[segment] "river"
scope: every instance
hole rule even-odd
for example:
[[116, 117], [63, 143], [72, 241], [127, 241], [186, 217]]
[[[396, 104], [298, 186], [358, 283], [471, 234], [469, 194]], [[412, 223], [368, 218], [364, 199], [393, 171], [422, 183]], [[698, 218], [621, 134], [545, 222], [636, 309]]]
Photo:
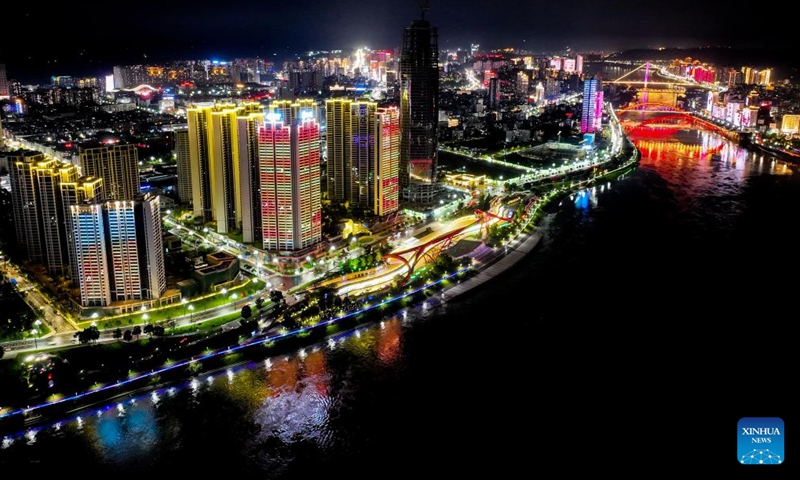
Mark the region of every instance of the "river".
[[[536, 250], [510, 270], [473, 291], [435, 308], [418, 308], [285, 357], [268, 359], [86, 409], [56, 423], [5, 436], [0, 447], [0, 470], [37, 478], [70, 472], [100, 478], [140, 478], [144, 475], [179, 475], [183, 478], [248, 475], [258, 479], [337, 478], [408, 478], [413, 475], [460, 477], [518, 478], [550, 471], [549, 478], [571, 475], [569, 468], [623, 471], [637, 466], [654, 469], [668, 462], [702, 462], [715, 473], [740, 466], [734, 463], [736, 423], [741, 416], [781, 416], [786, 422], [798, 396], [791, 387], [791, 328], [787, 328], [795, 313], [793, 276], [800, 262], [794, 246], [799, 224], [800, 178], [797, 167], [748, 152], [709, 132], [680, 130], [669, 136], [632, 138], [644, 153], [638, 168], [623, 177], [576, 194], [554, 205], [539, 227], [543, 236]], [[551, 473], [560, 464], [564, 475]], [[720, 151], [718, 160], [706, 153]]]

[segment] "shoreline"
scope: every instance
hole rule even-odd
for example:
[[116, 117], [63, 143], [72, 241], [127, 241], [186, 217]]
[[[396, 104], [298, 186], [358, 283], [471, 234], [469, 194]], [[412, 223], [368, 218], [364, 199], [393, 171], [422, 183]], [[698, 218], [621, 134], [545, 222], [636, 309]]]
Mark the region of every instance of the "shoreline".
[[[377, 319], [372, 316], [379, 312], [378, 318], [395, 315], [407, 308], [423, 310], [427, 308], [427, 300], [435, 300], [434, 308], [493, 279], [510, 268], [536, 248], [542, 237], [537, 225], [544, 208], [552, 202], [569, 194], [589, 187], [599, 181], [615, 178], [633, 169], [639, 158], [639, 151], [634, 147], [624, 160], [618, 159], [617, 167], [598, 176], [586, 178], [552, 190], [538, 200], [538, 204], [530, 210], [528, 219], [520, 228], [517, 235], [503, 246], [478, 264], [458, 271], [446, 278], [450, 278], [472, 268], [473, 272], [452, 285], [436, 287], [444, 278], [393, 299], [389, 303], [411, 296], [430, 288], [435, 290], [427, 299], [416, 301], [406, 307], [390, 307], [385, 313], [374, 310], [382, 304], [313, 325], [281, 333], [275, 330], [226, 347], [197, 357], [189, 355], [173, 359], [174, 363], [169, 367], [154, 369], [142, 375], [106, 384], [98, 390], [88, 390], [60, 400], [22, 407], [10, 407], [13, 411], [0, 412], [0, 420], [12, 420], [12, 416], [23, 422], [22, 429], [51, 420], [61, 412], [78, 410], [87, 407], [80, 405], [82, 398], [93, 393], [105, 392], [111, 395], [99, 395], [97, 401], [87, 400], [86, 405], [101, 403], [130, 392], [157, 388], [164, 383], [178, 382], [187, 377], [186, 373], [174, 369], [197, 363], [194, 374], [219, 368], [225, 354], [260, 344], [268, 348], [277, 347], [277, 351], [257, 353], [258, 357], [269, 358], [295, 348], [303, 348], [302, 344], [316, 343], [323, 340], [330, 334], [329, 328], [338, 323], [343, 330], [336, 334], [354, 329], [365, 323], [375, 324]], [[132, 389], [122, 392], [119, 388], [127, 383]], [[487, 247], [482, 238], [481, 245]], [[149, 381], [149, 385], [140, 384]]]

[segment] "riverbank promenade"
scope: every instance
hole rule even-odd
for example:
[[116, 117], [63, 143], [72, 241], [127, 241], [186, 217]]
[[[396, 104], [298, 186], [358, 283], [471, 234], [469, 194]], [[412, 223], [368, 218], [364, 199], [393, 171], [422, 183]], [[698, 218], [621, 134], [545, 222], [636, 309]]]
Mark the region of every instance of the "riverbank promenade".
[[525, 234], [521, 234], [511, 241], [496, 254], [497, 256], [491, 259], [488, 266], [481, 267], [477, 273], [469, 278], [446, 289], [444, 295], [446, 300], [452, 299], [500, 275], [531, 252], [532, 252], [541, 239], [542, 235], [537, 229], [532, 232]]

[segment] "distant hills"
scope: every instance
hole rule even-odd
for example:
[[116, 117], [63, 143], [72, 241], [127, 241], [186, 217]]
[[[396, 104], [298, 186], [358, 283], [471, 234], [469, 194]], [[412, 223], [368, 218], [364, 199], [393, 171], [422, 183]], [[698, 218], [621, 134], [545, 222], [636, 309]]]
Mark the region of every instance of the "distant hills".
[[792, 77], [800, 79], [800, 63], [796, 54], [787, 48], [774, 48], [770, 49], [758, 48], [702, 47], [690, 48], [638, 49], [627, 50], [610, 54], [605, 58], [635, 61], [644, 61], [648, 60], [661, 61], [690, 58], [722, 68], [733, 68], [738, 69], [743, 66], [749, 66], [760, 69], [773, 68], [775, 72], [774, 78], [782, 79]]

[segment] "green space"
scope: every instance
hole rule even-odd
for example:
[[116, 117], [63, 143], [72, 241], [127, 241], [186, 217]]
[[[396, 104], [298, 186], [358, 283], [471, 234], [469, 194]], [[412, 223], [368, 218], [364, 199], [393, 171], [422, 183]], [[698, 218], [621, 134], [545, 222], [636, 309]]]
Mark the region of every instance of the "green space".
[[0, 342], [38, 338], [50, 332], [49, 326], [41, 320], [37, 312], [33, 311], [21, 296], [14, 285], [6, 281], [0, 281], [0, 303], [3, 307], [3, 312], [0, 316]]
[[[87, 328], [93, 323], [101, 330], [137, 324], [167, 322], [175, 318], [198, 313], [202, 311], [225, 305], [242, 298], [250, 296], [264, 288], [264, 283], [248, 280], [242, 284], [226, 290], [224, 294], [220, 291], [209, 294], [189, 300], [185, 304], [181, 302], [172, 305], [110, 317], [101, 317], [84, 319], [77, 325], [81, 328]], [[230, 298], [235, 294], [235, 299]], [[146, 314], [147, 318], [142, 317]]]

